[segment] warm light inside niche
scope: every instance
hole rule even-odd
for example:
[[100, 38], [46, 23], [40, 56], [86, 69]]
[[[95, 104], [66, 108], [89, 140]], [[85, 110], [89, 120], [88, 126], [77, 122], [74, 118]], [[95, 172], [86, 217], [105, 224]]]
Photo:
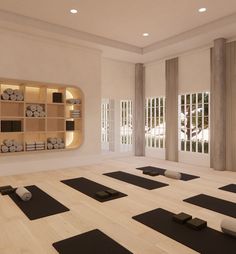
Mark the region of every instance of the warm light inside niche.
[[[66, 146], [70, 146], [73, 142], [74, 138], [74, 132], [67, 132], [66, 135]], [[66, 99], [70, 99], [74, 98], [73, 94], [68, 90], [66, 90]], [[70, 105], [71, 110], [75, 109], [74, 108], [73, 104], [71, 107]]]

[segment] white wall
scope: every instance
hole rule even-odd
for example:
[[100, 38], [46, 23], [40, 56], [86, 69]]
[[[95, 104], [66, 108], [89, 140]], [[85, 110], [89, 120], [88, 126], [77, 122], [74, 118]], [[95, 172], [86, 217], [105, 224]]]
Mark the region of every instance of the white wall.
[[114, 136], [115, 144], [115, 153], [119, 153], [121, 151], [120, 146], [120, 128], [119, 130], [120, 124], [120, 100], [125, 99], [134, 101], [135, 83], [135, 65], [132, 63], [118, 61], [105, 58], [102, 58], [102, 88], [101, 90], [102, 98], [105, 98], [114, 100], [114, 108], [115, 128], [114, 132], [115, 138]]
[[83, 91], [85, 100], [84, 109], [84, 144], [77, 150], [71, 151], [28, 155], [0, 156], [0, 175], [17, 173], [29, 171], [54, 169], [57, 168], [64, 168], [78, 165], [90, 155], [95, 155], [100, 154], [100, 114], [101, 92], [101, 52], [99, 51], [83, 47], [74, 46], [53, 40], [30, 36], [8, 30], [0, 29], [0, 77], [5, 78], [43, 82], [47, 82], [55, 84], [74, 85], [80, 87]]

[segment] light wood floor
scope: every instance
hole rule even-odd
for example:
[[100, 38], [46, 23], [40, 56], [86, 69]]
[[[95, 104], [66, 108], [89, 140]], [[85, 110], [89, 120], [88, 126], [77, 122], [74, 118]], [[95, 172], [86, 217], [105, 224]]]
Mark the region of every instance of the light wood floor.
[[[218, 172], [210, 169], [147, 158], [126, 157], [121, 159], [107, 160], [100, 164], [62, 170], [34, 173], [15, 176], [0, 177], [0, 186], [10, 184], [14, 186], [31, 185], [36, 185], [70, 209], [68, 212], [32, 221], [27, 218], [7, 196], [0, 196], [0, 254], [57, 254], [51, 243], [91, 230], [98, 228], [135, 254], [147, 254], [172, 253], [191, 254], [196, 252], [161, 234], [131, 219], [132, 216], [157, 208], [163, 208], [176, 213], [183, 211], [204, 219], [208, 221], [208, 226], [220, 231], [220, 222], [225, 216], [181, 201], [191, 196], [203, 193], [236, 202], [236, 194], [218, 190], [218, 188], [230, 183], [236, 183], [236, 173], [230, 172]], [[157, 180], [169, 184], [170, 186], [150, 191], [104, 176], [103, 173], [120, 170], [143, 176], [141, 172], [134, 168], [148, 165], [157, 166], [202, 176], [201, 178], [186, 182], [169, 179], [162, 176], [153, 177], [145, 176], [144, 177]], [[99, 202], [61, 183], [60, 180], [82, 176], [126, 193], [127, 197], [103, 203]]]

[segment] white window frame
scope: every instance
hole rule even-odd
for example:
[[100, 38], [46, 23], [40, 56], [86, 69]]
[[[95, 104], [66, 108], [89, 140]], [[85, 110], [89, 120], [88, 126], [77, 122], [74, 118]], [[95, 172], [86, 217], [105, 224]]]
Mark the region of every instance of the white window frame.
[[[145, 131], [146, 147], [149, 148], [154, 148], [165, 149], [165, 132], [166, 128], [165, 111], [165, 97], [149, 97], [151, 98], [146, 98], [145, 109]], [[163, 121], [161, 124], [161, 107], [163, 111], [162, 114], [162, 121]], [[150, 129], [152, 133], [148, 133], [148, 129]], [[161, 105], [161, 101], [163, 102], [162, 106], [159, 105]], [[158, 118], [158, 123], [157, 121]]]
[[102, 99], [101, 108], [101, 140], [102, 150], [105, 151], [114, 151], [114, 101], [110, 99]]
[[133, 109], [132, 100], [120, 100], [120, 141], [121, 151], [130, 151], [132, 150], [133, 138], [133, 118], [132, 120], [133, 113]]
[[[189, 152], [201, 154], [210, 154], [210, 95], [209, 91], [206, 91], [202, 92], [198, 92], [192, 93], [180, 94], [178, 100], [178, 112], [179, 118], [178, 116], [179, 138], [179, 151], [184, 152]], [[185, 135], [185, 138], [181, 137], [181, 116], [182, 112], [181, 110], [181, 106], [184, 106], [184, 112], [186, 117], [186, 110], [188, 104], [192, 110], [194, 104], [197, 110], [199, 104], [198, 102], [198, 94], [202, 94], [202, 101], [200, 104], [202, 104], [202, 117], [201, 115], [202, 121], [202, 131], [201, 135], [197, 134], [195, 142], [196, 142], [195, 152], [194, 150], [193, 152], [193, 138], [189, 138], [191, 139], [189, 141]], [[208, 119], [208, 133], [207, 137], [208, 138], [204, 137], [204, 120], [206, 116]], [[204, 108], [204, 104], [208, 104], [208, 115], [205, 115]], [[204, 103], [204, 94], [208, 94], [208, 103]], [[192, 122], [193, 118], [193, 117], [192, 113], [189, 117], [190, 119], [190, 126], [193, 126]], [[187, 119], [185, 116], [184, 122], [185, 126], [185, 132], [187, 129], [186, 125], [187, 123]], [[184, 96], [185, 103], [181, 105], [181, 97]], [[196, 124], [195, 124], [198, 128], [198, 115], [196, 112]], [[208, 143], [208, 152], [205, 152], [205, 143]], [[196, 103], [192, 102], [193, 95], [196, 95]], [[198, 144], [201, 143], [202, 151], [198, 151]], [[187, 99], [186, 99], [189, 94], [190, 98], [190, 102], [189, 104], [186, 103]], [[187, 146], [187, 142], [189, 142], [190, 149], [188, 151]], [[192, 128], [190, 128], [190, 137], [192, 137]], [[184, 149], [182, 149], [182, 141], [184, 141]]]

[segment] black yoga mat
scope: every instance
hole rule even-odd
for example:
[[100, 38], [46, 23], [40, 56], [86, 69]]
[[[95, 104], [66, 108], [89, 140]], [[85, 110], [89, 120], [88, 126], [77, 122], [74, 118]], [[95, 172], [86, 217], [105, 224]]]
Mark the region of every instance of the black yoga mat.
[[169, 185], [167, 184], [156, 181], [151, 180], [143, 177], [138, 176], [124, 172], [120, 171], [115, 171], [117, 172], [108, 173], [104, 174], [104, 175], [120, 180], [137, 186], [143, 188], [150, 190], [159, 188], [164, 187]]
[[184, 200], [183, 201], [202, 207], [219, 213], [236, 218], [236, 203], [235, 203], [225, 200], [217, 198], [203, 194], [199, 194], [201, 195], [194, 196]]
[[135, 220], [145, 225], [186, 246], [202, 254], [235, 254], [236, 246], [236, 242], [235, 238], [233, 238], [221, 232], [215, 230], [211, 228], [207, 227], [199, 231], [190, 228], [184, 224], [179, 224], [172, 219], [174, 214], [166, 210], [162, 209], [156, 209], [133, 217]]
[[32, 196], [31, 200], [27, 201], [22, 201], [15, 192], [9, 195], [11, 198], [27, 217], [31, 220], [33, 220], [53, 215], [69, 211], [69, 209], [50, 196], [35, 185], [31, 185], [33, 186], [26, 186], [25, 188], [29, 190], [32, 194]]
[[[148, 166], [144, 167], [136, 168], [139, 170], [143, 170], [147, 169], [152, 171], [155, 172], [156, 172], [160, 175], [164, 175], [164, 171], [165, 173], [166, 169], [164, 169], [156, 167], [151, 166]], [[187, 181], [195, 179], [200, 178], [199, 176], [192, 175], [184, 173], [181, 173], [181, 179], [179, 180]]]
[[96, 193], [100, 191], [104, 191], [112, 188], [102, 185], [86, 178], [81, 177], [79, 178], [78, 178], [60, 181], [63, 183], [71, 187], [96, 200], [100, 202], [104, 202], [120, 198], [127, 196], [126, 194], [119, 192], [119, 194], [115, 196], [111, 196], [105, 199], [102, 199], [96, 196]]
[[132, 253], [112, 239], [98, 229], [97, 229], [90, 231], [70, 238], [54, 243], [53, 242], [53, 247], [57, 250], [59, 254], [75, 254], [79, 253], [84, 254], [132, 254]]
[[236, 184], [230, 184], [219, 188], [220, 190], [224, 190], [229, 192], [236, 193]]

